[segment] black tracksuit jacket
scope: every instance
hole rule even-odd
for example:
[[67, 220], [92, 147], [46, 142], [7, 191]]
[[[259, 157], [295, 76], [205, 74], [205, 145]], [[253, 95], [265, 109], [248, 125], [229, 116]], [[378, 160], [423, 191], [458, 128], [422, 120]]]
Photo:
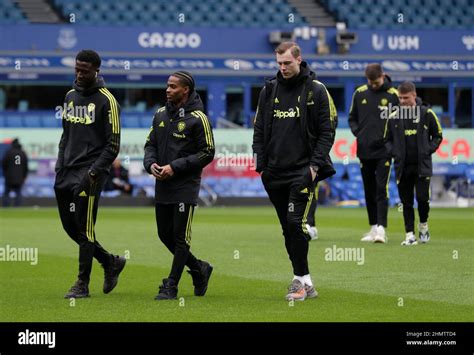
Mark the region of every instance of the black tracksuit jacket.
[[182, 108], [184, 109], [184, 115], [180, 116], [180, 109], [174, 107], [168, 102], [165, 107], [158, 109], [153, 118], [153, 123], [145, 144], [144, 167], [147, 172], [151, 174], [150, 166], [154, 163], [163, 166], [169, 164], [175, 173], [171, 178], [161, 181], [156, 179], [155, 190], [155, 199], [157, 203], [170, 204], [178, 203], [197, 204], [201, 179], [202, 169], [214, 159], [215, 149], [212, 127], [203, 111], [203, 104], [198, 94], [194, 91]]
[[[280, 134], [280, 141], [271, 144], [273, 123], [277, 120], [279, 115], [287, 114], [280, 111], [278, 107], [278, 101], [285, 102], [287, 98], [281, 96], [282, 90], [278, 89], [279, 84], [277, 79], [281, 74], [277, 73], [277, 77], [266, 81], [264, 86], [260, 93], [254, 124], [253, 149], [256, 159], [256, 171], [261, 172], [268, 168], [269, 157], [279, 152], [277, 145], [287, 145], [287, 149], [290, 159], [285, 159], [286, 163], [285, 170], [302, 168], [298, 164], [306, 160], [308, 166], [314, 166], [318, 170], [316, 180], [320, 181], [336, 173], [329, 155], [335, 138], [335, 132], [337, 125], [337, 112], [331, 97], [326, 88], [321, 82], [317, 81], [315, 73], [310, 70], [306, 62], [302, 62], [300, 70], [301, 83], [293, 89], [299, 92], [299, 99], [292, 111], [298, 115], [300, 132], [299, 136], [303, 144], [295, 144]], [[290, 168], [287, 161], [294, 161], [294, 166]], [[277, 93], [280, 95], [276, 103]]]
[[[397, 89], [392, 87], [391, 80], [387, 75], [384, 83], [378, 90], [374, 90], [367, 85], [363, 85], [354, 92], [348, 120], [352, 132], [357, 139], [357, 156], [361, 159], [387, 159], [389, 155], [384, 145], [383, 135], [385, 126], [386, 119], [384, 119], [383, 110], [387, 110], [390, 104], [395, 107], [399, 102]], [[384, 115], [388, 117], [388, 110]]]
[[85, 89], [74, 84], [74, 88], [67, 93], [64, 102], [62, 121], [63, 131], [59, 145], [59, 152], [56, 167], [56, 172], [63, 168], [82, 168], [86, 167], [98, 174], [108, 174], [112, 163], [118, 155], [120, 146], [120, 107], [111, 93], [105, 88], [103, 79], [99, 76], [92, 87]]
[[2, 164], [3, 172], [5, 180], [5, 185], [13, 187], [17, 187], [21, 186], [24, 182], [28, 174], [28, 159], [26, 154], [22, 148], [21, 144], [14, 142], [11, 146], [6, 152], [2, 160]]
[[[418, 171], [419, 176], [424, 177], [432, 176], [432, 155], [437, 149], [442, 141], [442, 129], [439, 121], [436, 115], [428, 106], [421, 103], [418, 99], [417, 104], [420, 108], [420, 119], [417, 125], [416, 132]], [[400, 181], [401, 177], [406, 166], [406, 132], [404, 119], [399, 119], [393, 115], [386, 122], [384, 137], [385, 145], [390, 155], [394, 158], [394, 162], [397, 181]]]

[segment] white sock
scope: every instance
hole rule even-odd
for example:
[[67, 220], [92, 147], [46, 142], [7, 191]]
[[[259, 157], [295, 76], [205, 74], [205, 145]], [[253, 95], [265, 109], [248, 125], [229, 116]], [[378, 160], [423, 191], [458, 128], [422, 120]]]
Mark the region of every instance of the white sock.
[[380, 234], [384, 235], [385, 234], [385, 230], [384, 226], [380, 225], [377, 225], [377, 233]]
[[428, 224], [427, 222], [425, 223], [420, 223], [419, 225], [419, 229], [422, 234], [426, 234], [424, 233], [428, 232]]
[[415, 239], [414, 233], [413, 232], [410, 232], [406, 233], [406, 239]]
[[371, 225], [371, 232], [376, 232], [377, 228], [377, 225]]
[[294, 275], [293, 280], [295, 280], [295, 279], [300, 281], [302, 284], [303, 286], [305, 283], [305, 281], [304, 276], [298, 276]]
[[310, 287], [313, 286], [313, 285], [310, 274], [308, 274], [303, 276], [304, 282], [304, 284], [310, 286]]

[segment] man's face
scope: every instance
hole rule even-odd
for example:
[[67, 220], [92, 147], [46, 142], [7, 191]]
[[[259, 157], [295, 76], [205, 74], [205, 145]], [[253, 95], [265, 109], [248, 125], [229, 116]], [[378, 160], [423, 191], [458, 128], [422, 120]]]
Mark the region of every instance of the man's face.
[[416, 98], [417, 96], [415, 91], [411, 91], [413, 92], [403, 93], [399, 93], [399, 97], [400, 105], [403, 106], [415, 106], [416, 104]]
[[91, 86], [95, 82], [97, 74], [99, 70], [92, 65], [92, 63], [85, 62], [76, 60], [75, 71], [76, 81], [78, 85], [82, 87], [86, 87]]
[[189, 92], [189, 87], [184, 85], [180, 82], [179, 78], [172, 76], [170, 76], [167, 83], [166, 95], [168, 101], [174, 104], [178, 104], [179, 103], [183, 100], [184, 96], [188, 94]]
[[368, 84], [372, 89], [376, 90], [380, 88], [383, 85], [384, 81], [384, 75], [383, 75], [378, 78], [373, 80], [367, 78]]
[[291, 53], [291, 49], [289, 49], [282, 54], [276, 54], [276, 60], [279, 66], [279, 70], [284, 79], [288, 79], [293, 77], [299, 74], [300, 69], [300, 65], [302, 61], [301, 55], [295, 59]]

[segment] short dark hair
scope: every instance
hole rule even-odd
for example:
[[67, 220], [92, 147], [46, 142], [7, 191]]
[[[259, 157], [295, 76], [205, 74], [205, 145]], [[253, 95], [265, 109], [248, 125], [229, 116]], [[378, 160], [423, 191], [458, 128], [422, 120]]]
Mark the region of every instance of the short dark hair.
[[96, 68], [100, 68], [101, 63], [101, 59], [97, 52], [96, 52], [92, 50], [81, 50], [76, 56], [76, 61], [80, 61], [90, 63]]
[[279, 44], [275, 50], [275, 53], [280, 54], [280, 55], [284, 53], [290, 48], [290, 52], [294, 58], [301, 56], [301, 50], [297, 43], [289, 41], [287, 41]]
[[365, 70], [365, 76], [370, 80], [375, 80], [379, 78], [383, 75], [383, 71], [382, 66], [378, 63], [370, 63], [372, 64], [368, 64]]
[[413, 82], [411, 82], [405, 81], [398, 86], [398, 89], [399, 93], [403, 93], [404, 94], [414, 92], [416, 92], [416, 88]]

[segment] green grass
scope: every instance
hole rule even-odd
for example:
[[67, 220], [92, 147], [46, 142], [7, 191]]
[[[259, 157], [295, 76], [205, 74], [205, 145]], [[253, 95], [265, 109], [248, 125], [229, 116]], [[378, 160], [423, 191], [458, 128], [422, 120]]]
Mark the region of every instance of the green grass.
[[[160, 322], [165, 321], [254, 321], [365, 322], [382, 321], [433, 322], [474, 321], [473, 209], [432, 209], [430, 217], [432, 240], [429, 244], [402, 248], [399, 243], [404, 237], [402, 215], [393, 208], [389, 213], [388, 245], [360, 243], [360, 237], [367, 228], [366, 212], [362, 209], [320, 208], [316, 216], [321, 239], [310, 244], [310, 270], [320, 294], [319, 298], [293, 304], [286, 302], [284, 296], [292, 274], [280, 229], [273, 208], [201, 208], [196, 211], [193, 226], [192, 250], [198, 257], [212, 262], [215, 267], [207, 295], [202, 298], [194, 297], [190, 275], [184, 274], [179, 289], [179, 301], [154, 302], [159, 282], [167, 276], [172, 258], [157, 238], [153, 208], [101, 208], [96, 228], [99, 241], [113, 253], [129, 252], [130, 257], [116, 289], [108, 296], [101, 293], [103, 273], [98, 263], [94, 263], [89, 299], [76, 300], [75, 305], [62, 298], [74, 281], [77, 271], [77, 246], [63, 232], [56, 209], [0, 209], [0, 247], [36, 247], [39, 251], [39, 261], [36, 267], [27, 262], [0, 262], [0, 321], [112, 321]], [[340, 247], [363, 247], [365, 254], [364, 265], [346, 261], [325, 261], [325, 248]]]

